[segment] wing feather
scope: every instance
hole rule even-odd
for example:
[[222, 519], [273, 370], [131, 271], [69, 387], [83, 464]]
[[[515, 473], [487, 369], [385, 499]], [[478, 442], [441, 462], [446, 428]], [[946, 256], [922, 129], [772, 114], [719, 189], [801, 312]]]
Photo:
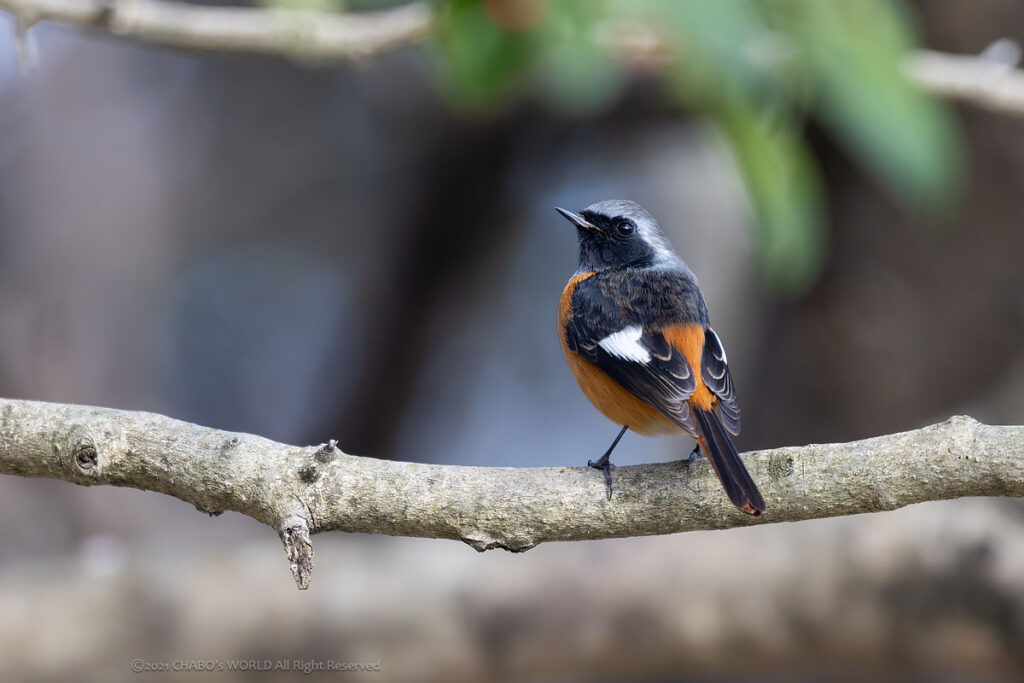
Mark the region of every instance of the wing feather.
[[718, 336], [712, 328], [708, 327], [705, 331], [705, 340], [701, 363], [701, 375], [704, 382], [708, 387], [719, 399], [717, 406], [719, 417], [727, 431], [734, 436], [739, 434], [741, 427], [741, 413], [734, 385], [728, 365], [725, 350]]

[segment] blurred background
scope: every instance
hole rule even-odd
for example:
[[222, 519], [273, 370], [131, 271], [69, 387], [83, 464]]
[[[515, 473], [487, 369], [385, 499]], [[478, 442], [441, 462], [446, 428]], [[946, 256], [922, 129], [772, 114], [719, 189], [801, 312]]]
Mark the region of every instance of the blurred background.
[[[424, 462], [507, 466], [580, 465], [601, 454], [618, 430], [586, 403], [565, 365], [555, 332], [555, 307], [576, 262], [575, 230], [552, 211], [610, 198], [634, 198], [650, 208], [699, 278], [730, 357], [745, 416], [739, 450], [854, 439], [919, 427], [961, 412], [991, 424], [1024, 422], [1023, 118], [933, 99], [904, 81], [898, 64], [917, 47], [976, 54], [998, 38], [1023, 38], [1024, 6], [1014, 0], [825, 3], [787, 2], [447, 0], [435, 3], [436, 37], [353, 65], [240, 54], [186, 53], [56, 24], [38, 24], [19, 40], [10, 15], [0, 15], [0, 396], [150, 411], [299, 445], [337, 439], [347, 453]], [[4, 680], [116, 680], [131, 677], [130, 662], [257, 658], [380, 662], [381, 672], [349, 677], [386, 680], [767, 680], [1012, 680], [1024, 675], [1024, 504], [1019, 500], [973, 499], [919, 505], [892, 513], [674, 536], [541, 546], [523, 555], [474, 552], [457, 542], [336, 534], [315, 537], [317, 565], [309, 591], [296, 591], [274, 532], [233, 512], [211, 519], [163, 495], [4, 476], [0, 478], [0, 666]], [[616, 450], [617, 464], [679, 459], [693, 448], [689, 440], [630, 436]], [[317, 9], [359, 11], [393, 3], [319, 1]]]

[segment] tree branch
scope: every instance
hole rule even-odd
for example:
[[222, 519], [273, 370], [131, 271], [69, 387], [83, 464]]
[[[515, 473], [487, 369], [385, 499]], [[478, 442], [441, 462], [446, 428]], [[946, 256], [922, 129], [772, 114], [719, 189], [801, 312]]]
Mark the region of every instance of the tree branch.
[[920, 50], [910, 56], [903, 64], [905, 74], [922, 88], [934, 94], [964, 101], [985, 108], [1000, 112], [1019, 115], [1024, 114], [1024, 71], [1002, 62], [977, 56], [950, 54], [928, 50]]
[[431, 9], [424, 3], [417, 2], [392, 9], [366, 13], [343, 13], [262, 8], [202, 6], [164, 0], [0, 0], [0, 8], [16, 16], [20, 32], [40, 21], [53, 21], [71, 25], [103, 28], [115, 34], [153, 44], [188, 50], [259, 53], [327, 60], [359, 60], [421, 40], [431, 33]]
[[919, 502], [970, 496], [1024, 496], [1024, 426], [985, 426], [966, 416], [922, 429], [850, 443], [783, 448], [749, 453], [743, 457], [768, 501], [768, 513], [756, 520], [731, 507], [706, 460], [622, 467], [615, 470], [616, 494], [608, 502], [602, 475], [587, 467], [535, 468], [445, 466], [380, 460], [342, 454], [333, 442], [317, 447], [294, 447], [251, 435], [210, 429], [155, 414], [81, 406], [0, 399], [0, 473], [56, 478], [83, 485], [114, 485], [165, 493], [191, 503], [206, 513], [236, 510], [276, 529], [281, 537], [297, 584], [305, 589], [314, 563], [310, 534], [334, 530], [461, 540], [480, 551], [499, 547], [518, 553], [543, 542], [663, 534], [890, 510]]

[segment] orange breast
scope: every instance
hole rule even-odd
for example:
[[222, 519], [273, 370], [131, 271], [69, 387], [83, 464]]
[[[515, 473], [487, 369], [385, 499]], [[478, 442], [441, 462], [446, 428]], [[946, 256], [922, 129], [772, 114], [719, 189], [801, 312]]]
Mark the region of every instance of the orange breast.
[[628, 426], [631, 430], [644, 435], [681, 432], [682, 430], [649, 405], [622, 387], [594, 364], [569, 349], [566, 344], [564, 330], [571, 317], [571, 298], [577, 285], [595, 273], [591, 272], [577, 275], [570, 280], [563, 292], [558, 311], [558, 333], [567, 362], [583, 393], [598, 410], [615, 424]]

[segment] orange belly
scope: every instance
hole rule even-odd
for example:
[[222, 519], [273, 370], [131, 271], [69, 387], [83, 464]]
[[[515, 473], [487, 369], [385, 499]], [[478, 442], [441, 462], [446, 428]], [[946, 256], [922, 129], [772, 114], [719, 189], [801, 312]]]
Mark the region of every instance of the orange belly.
[[631, 430], [643, 435], [651, 435], [684, 432], [680, 428], [671, 422], [655, 409], [626, 390], [595, 365], [567, 348], [563, 339], [562, 345], [569, 366], [585, 396], [599, 411], [615, 424], [627, 426]]

